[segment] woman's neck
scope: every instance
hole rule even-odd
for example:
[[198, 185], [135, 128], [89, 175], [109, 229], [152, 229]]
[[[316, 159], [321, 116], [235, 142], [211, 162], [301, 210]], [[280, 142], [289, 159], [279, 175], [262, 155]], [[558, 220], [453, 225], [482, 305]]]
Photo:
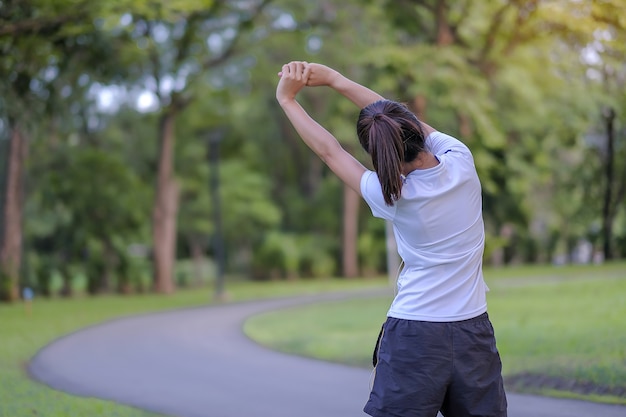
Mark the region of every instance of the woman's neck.
[[403, 175], [407, 176], [411, 172], [415, 170], [422, 170], [432, 168], [436, 166], [440, 163], [434, 154], [427, 152], [420, 152], [414, 160], [408, 163], [403, 163]]

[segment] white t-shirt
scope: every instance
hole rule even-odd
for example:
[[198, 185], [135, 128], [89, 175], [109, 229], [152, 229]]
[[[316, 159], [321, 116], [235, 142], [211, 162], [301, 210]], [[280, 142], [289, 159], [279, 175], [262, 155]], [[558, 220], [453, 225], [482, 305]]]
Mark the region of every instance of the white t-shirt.
[[399, 253], [405, 264], [397, 283], [398, 291], [388, 312], [388, 316], [402, 319], [441, 322], [467, 320], [487, 311], [486, 295], [487, 287], [483, 280], [482, 261], [484, 246], [484, 226], [482, 216], [481, 186], [470, 150], [458, 140], [440, 132], [432, 132], [426, 140], [426, 146], [441, 163], [430, 169], [412, 171], [404, 180], [400, 198], [392, 207], [385, 204], [377, 173], [368, 170], [362, 175], [360, 187], [363, 196], [374, 216], [392, 221]]

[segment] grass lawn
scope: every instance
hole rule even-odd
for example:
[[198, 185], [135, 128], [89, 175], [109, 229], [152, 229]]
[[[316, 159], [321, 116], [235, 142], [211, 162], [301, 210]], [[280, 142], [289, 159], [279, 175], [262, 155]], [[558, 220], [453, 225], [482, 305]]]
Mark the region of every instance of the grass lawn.
[[[535, 267], [522, 267], [485, 270], [486, 280], [491, 289], [488, 297], [490, 314], [494, 325], [508, 386], [511, 390], [626, 404], [626, 262], [599, 266]], [[391, 291], [389, 297], [308, 306], [294, 309], [287, 314], [283, 312], [273, 312], [251, 318], [245, 325], [246, 334], [260, 343], [282, 351], [370, 368], [373, 345], [391, 299]]]
[[[587, 397], [596, 400], [626, 403], [626, 320], [626, 263], [597, 267], [525, 267], [486, 271], [487, 280], [492, 290], [489, 296], [490, 309], [507, 375], [521, 375], [515, 382], [520, 389], [535, 389], [538, 374], [548, 383], [541, 392], [553, 395], [555, 388], [575, 380], [604, 388], [604, 394], [621, 389], [622, 395]], [[122, 316], [161, 310], [211, 304], [212, 292], [210, 288], [196, 290], [182, 290], [171, 296], [152, 295], [85, 297], [68, 300], [35, 300], [31, 315], [27, 314], [23, 304], [0, 305], [0, 417], [42, 416], [47, 417], [83, 416], [96, 417], [157, 417], [150, 413], [106, 401], [76, 397], [52, 390], [29, 379], [24, 370], [25, 363], [42, 347], [58, 337], [86, 326]], [[289, 314], [271, 313], [251, 319], [246, 325], [247, 333], [262, 343], [286, 351], [361, 366], [369, 366], [373, 344], [391, 298], [391, 289], [389, 297], [327, 304], [296, 309]], [[384, 287], [387, 281], [381, 280], [332, 280], [271, 283], [228, 283], [227, 288], [232, 301], [368, 287]]]
[[[0, 304], [0, 417], [19, 417], [26, 416], [49, 417], [153, 417], [157, 415], [110, 402], [87, 398], [82, 398], [55, 391], [31, 380], [26, 375], [25, 366], [29, 359], [41, 348], [58, 337], [92, 324], [127, 315], [169, 309], [198, 306], [210, 304], [213, 290], [205, 288], [197, 290], [183, 290], [169, 296], [152, 295], [85, 297], [68, 300], [55, 299], [51, 300], [36, 299], [30, 315], [26, 313], [25, 306], [21, 304], [7, 305]], [[384, 280], [323, 280], [275, 283], [240, 283], [226, 285], [232, 301], [258, 298], [284, 296], [299, 294], [310, 294], [328, 291], [384, 285]]]

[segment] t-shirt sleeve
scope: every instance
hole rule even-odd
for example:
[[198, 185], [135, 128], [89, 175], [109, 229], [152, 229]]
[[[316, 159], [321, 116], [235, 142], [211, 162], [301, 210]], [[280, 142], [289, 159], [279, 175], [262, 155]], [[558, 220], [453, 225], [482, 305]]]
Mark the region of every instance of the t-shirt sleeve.
[[451, 152], [459, 152], [466, 153], [471, 155], [469, 148], [463, 143], [457, 139], [449, 135], [437, 131], [430, 134], [426, 139], [426, 146], [430, 152], [436, 155], [442, 155]]
[[381, 186], [377, 175], [374, 171], [366, 170], [361, 178], [360, 187], [362, 196], [370, 208], [374, 216], [382, 219], [391, 220], [395, 217], [396, 209], [396, 205], [387, 206], [384, 200]]

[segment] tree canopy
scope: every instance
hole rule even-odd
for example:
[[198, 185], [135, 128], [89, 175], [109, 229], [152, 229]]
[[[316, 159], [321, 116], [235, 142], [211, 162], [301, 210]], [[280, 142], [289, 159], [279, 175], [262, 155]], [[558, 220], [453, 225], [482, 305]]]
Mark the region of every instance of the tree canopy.
[[[486, 262], [578, 262], [626, 256], [626, 130], [625, 126], [626, 26], [621, 1], [534, 0], [530, 1], [411, 0], [321, 1], [256, 0], [252, 1], [203, 0], [90, 2], [29, 0], [0, 2], [0, 261], [0, 296], [16, 300], [20, 287], [31, 286], [44, 295], [60, 292], [68, 296], [83, 276], [87, 291], [172, 291], [182, 282], [178, 266], [191, 259], [197, 266], [217, 255], [215, 212], [219, 209], [227, 272], [250, 279], [289, 279], [335, 275], [351, 276], [384, 273], [386, 266], [384, 229], [300, 140], [273, 99], [280, 65], [293, 59], [325, 63], [390, 98], [405, 102], [429, 124], [464, 141], [472, 149], [483, 187], [487, 239]], [[302, 104], [365, 164], [370, 163], [358, 147], [354, 127], [358, 109], [332, 91], [319, 88], [303, 92]], [[220, 152], [217, 177], [210, 153], [211, 141]]]

